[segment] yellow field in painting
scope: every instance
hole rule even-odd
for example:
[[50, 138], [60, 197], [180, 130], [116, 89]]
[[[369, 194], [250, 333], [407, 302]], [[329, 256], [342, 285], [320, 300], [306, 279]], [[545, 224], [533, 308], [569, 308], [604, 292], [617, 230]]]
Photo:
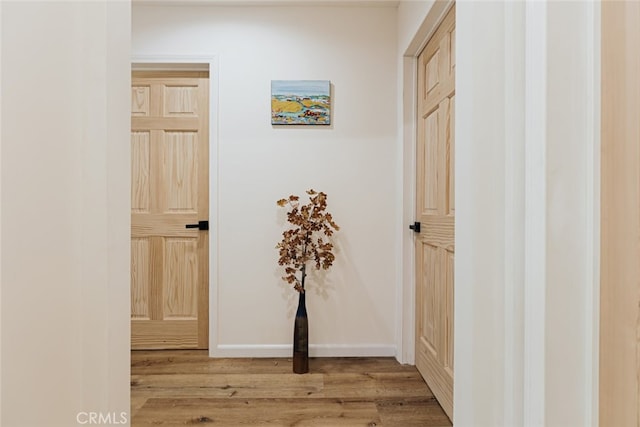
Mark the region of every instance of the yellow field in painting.
[[271, 100], [272, 107], [272, 111], [277, 112], [282, 112], [293, 113], [300, 112], [303, 108], [301, 104], [297, 102], [293, 101], [283, 101], [275, 99]]
[[324, 108], [326, 108], [329, 106], [325, 103], [324, 103], [312, 100], [307, 98], [302, 101], [302, 103], [305, 107], [310, 108], [316, 106]]

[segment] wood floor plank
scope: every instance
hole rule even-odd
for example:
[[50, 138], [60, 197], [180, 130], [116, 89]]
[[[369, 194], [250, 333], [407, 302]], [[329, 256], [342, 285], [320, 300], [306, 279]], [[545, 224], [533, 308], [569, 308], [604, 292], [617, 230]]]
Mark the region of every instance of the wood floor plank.
[[146, 403], [149, 398], [153, 397], [153, 394], [147, 393], [136, 393], [138, 394], [132, 392], [130, 399], [131, 404], [130, 415], [133, 417], [142, 406]]
[[[132, 354], [131, 369], [132, 374], [154, 374], [207, 373], [292, 373], [292, 358], [209, 358], [206, 350], [179, 350], [174, 354], [158, 351], [135, 351], [140, 354]], [[340, 358], [310, 358], [310, 370], [315, 373], [347, 373], [412, 371], [415, 367], [408, 365], [401, 365], [393, 358], [386, 357], [370, 358], [348, 357]]]
[[284, 358], [244, 359], [209, 358], [208, 352], [199, 350], [182, 350], [178, 351], [133, 351], [131, 357], [131, 407], [132, 427], [202, 425], [239, 426], [345, 426], [450, 427], [451, 423], [415, 367], [400, 364], [393, 358], [312, 358], [310, 362], [310, 374], [299, 375], [291, 373], [291, 359]]
[[429, 397], [433, 395], [417, 371], [411, 373], [407, 372], [391, 373], [347, 373], [325, 374], [323, 394], [326, 397], [362, 398], [409, 397], [414, 397], [418, 396]]
[[134, 426], [181, 425], [199, 424], [229, 426], [325, 426], [329, 427], [350, 426], [379, 426], [381, 422], [375, 403], [364, 401], [346, 401], [338, 399], [219, 399], [211, 398], [189, 399], [172, 399], [152, 398], [138, 412], [133, 421]]
[[178, 396], [199, 397], [205, 397], [264, 398], [311, 397], [322, 392], [324, 387], [322, 374], [314, 374], [301, 375], [293, 374], [206, 374], [179, 374], [175, 375], [132, 375], [132, 392], [153, 390], [155, 397], [174, 397]]
[[379, 373], [386, 372], [414, 372], [416, 367], [409, 365], [401, 365], [395, 358], [389, 357], [341, 357], [337, 358], [310, 358], [310, 371], [316, 373], [360, 373], [375, 372]]
[[383, 425], [388, 426], [416, 427], [450, 427], [452, 424], [444, 411], [433, 396], [429, 398], [419, 398], [389, 399], [376, 401], [376, 405]]
[[228, 373], [292, 373], [291, 359], [281, 358], [209, 358], [206, 351], [198, 353], [194, 351], [189, 351], [184, 354], [167, 354], [167, 352], [146, 352], [142, 355], [132, 356], [131, 367], [132, 374], [174, 374], [197, 373], [221, 374]]

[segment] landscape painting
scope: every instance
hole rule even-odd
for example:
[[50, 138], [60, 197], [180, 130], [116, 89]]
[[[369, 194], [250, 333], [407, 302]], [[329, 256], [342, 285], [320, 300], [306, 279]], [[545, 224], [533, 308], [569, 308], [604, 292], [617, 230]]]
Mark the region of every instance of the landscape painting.
[[330, 105], [330, 81], [326, 80], [271, 80], [271, 109], [272, 125], [330, 125], [331, 116]]

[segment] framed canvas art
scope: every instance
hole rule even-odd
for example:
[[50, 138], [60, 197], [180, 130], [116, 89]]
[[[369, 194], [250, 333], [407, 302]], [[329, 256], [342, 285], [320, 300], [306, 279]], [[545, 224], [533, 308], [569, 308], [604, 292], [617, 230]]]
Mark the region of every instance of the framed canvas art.
[[271, 80], [271, 125], [330, 125], [331, 120], [330, 87], [330, 81], [326, 80]]

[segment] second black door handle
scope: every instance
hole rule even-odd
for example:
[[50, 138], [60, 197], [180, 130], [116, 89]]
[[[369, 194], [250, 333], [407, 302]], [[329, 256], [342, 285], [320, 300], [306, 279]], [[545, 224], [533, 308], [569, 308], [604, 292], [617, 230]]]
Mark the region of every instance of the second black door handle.
[[203, 221], [200, 221], [196, 224], [187, 224], [186, 223], [185, 228], [197, 228], [200, 230], [209, 230], [209, 224], [207, 220]]

